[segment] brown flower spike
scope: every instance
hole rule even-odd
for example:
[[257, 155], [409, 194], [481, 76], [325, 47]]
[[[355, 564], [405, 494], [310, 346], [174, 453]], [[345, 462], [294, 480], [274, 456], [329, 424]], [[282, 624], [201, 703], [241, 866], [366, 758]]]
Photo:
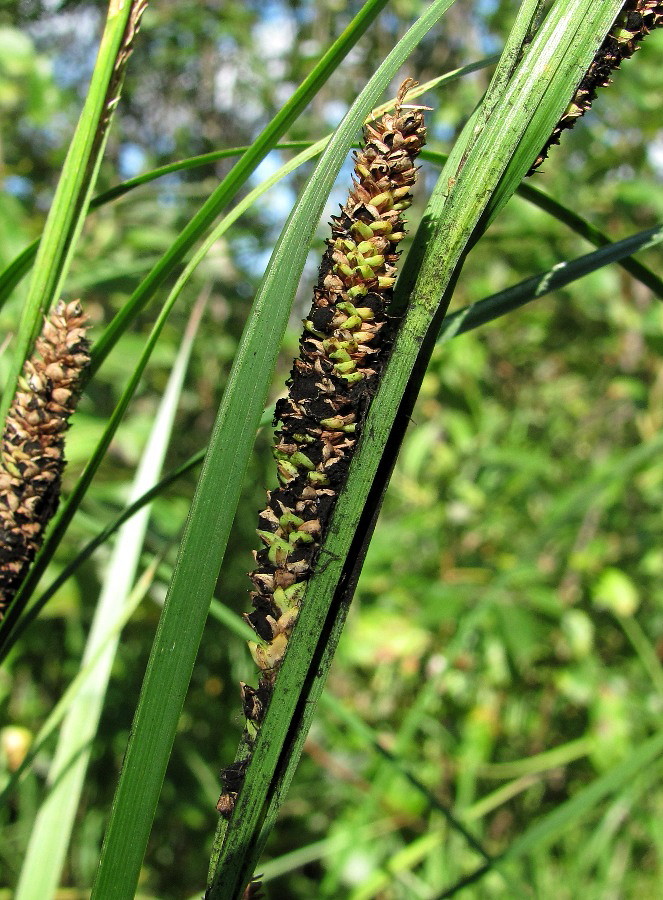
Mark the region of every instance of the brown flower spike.
[[332, 234], [322, 261], [312, 307], [300, 339], [300, 354], [291, 371], [288, 396], [277, 404], [274, 454], [280, 486], [269, 494], [267, 505], [259, 517], [258, 534], [265, 546], [255, 554], [256, 568], [251, 575], [253, 611], [245, 616], [259, 638], [248, 646], [261, 673], [258, 688], [240, 685], [246, 727], [238, 759], [222, 772], [223, 790], [217, 808], [227, 818], [232, 812], [250, 757], [251, 749], [271, 696], [275, 677], [286, 650], [336, 498], [346, 480], [349, 463], [392, 343], [393, 327], [386, 313], [395, 281], [398, 246], [404, 235], [403, 211], [411, 204], [410, 189], [416, 179], [415, 160], [426, 140], [422, 109], [403, 105], [404, 95], [415, 83], [408, 79], [401, 87], [394, 112], [365, 127], [363, 148], [355, 154], [353, 185], [347, 202], [331, 221]]
[[88, 344], [84, 317], [79, 302], [64, 303], [60, 301], [45, 323], [33, 356], [26, 361], [11, 408], [8, 413], [0, 453], [0, 619], [13, 597], [42, 542], [44, 530], [57, 508], [64, 464], [64, 435], [79, 398], [82, 374], [89, 362]]
[[663, 0], [627, 0], [577, 89], [572, 100], [564, 114], [556, 126], [551, 136], [527, 174], [532, 175], [547, 157], [550, 147], [559, 143], [562, 131], [572, 128], [577, 120], [588, 111], [596, 97], [597, 89], [611, 84], [610, 73], [619, 67], [621, 61], [630, 57], [639, 49], [638, 43], [655, 28], [663, 26]]

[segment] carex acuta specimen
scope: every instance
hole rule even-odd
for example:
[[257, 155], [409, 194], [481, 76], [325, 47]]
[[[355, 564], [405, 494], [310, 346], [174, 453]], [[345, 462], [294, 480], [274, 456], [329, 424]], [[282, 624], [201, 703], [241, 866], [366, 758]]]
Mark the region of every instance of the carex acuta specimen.
[[393, 341], [395, 322], [387, 315], [396, 277], [399, 244], [405, 236], [403, 214], [411, 202], [410, 190], [418, 174], [415, 161], [426, 140], [422, 108], [404, 105], [405, 93], [415, 84], [409, 78], [400, 88], [394, 112], [365, 127], [363, 144], [354, 157], [354, 177], [348, 200], [331, 222], [332, 235], [323, 257], [311, 307], [299, 344], [300, 353], [292, 368], [287, 396], [276, 404], [274, 450], [279, 486], [268, 494], [267, 505], [259, 516], [258, 534], [264, 546], [255, 553], [256, 569], [251, 573], [253, 610], [245, 616], [258, 638], [249, 647], [260, 672], [258, 687], [240, 686], [246, 725], [237, 760], [222, 772], [223, 789], [217, 808], [226, 817], [232, 812], [278, 672], [292, 634], [333, 508], [346, 480], [350, 461]]

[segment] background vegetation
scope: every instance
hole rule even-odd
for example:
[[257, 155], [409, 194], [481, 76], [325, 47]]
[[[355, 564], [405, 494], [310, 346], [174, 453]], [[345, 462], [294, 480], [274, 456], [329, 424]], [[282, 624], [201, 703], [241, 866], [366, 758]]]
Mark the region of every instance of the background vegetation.
[[[657, 727], [663, 705], [663, 551], [660, 546], [663, 424], [662, 307], [645, 289], [615, 266], [437, 349], [369, 552], [329, 685], [263, 866], [279, 897], [430, 897], [482, 861], [465, 840], [378, 751], [379, 742], [495, 853], [510, 845], [536, 817], [556, 808], [631, 755]], [[173, 160], [251, 142], [359, 5], [319, 2], [157, 4], [146, 13], [102, 166], [98, 188]], [[277, 234], [307, 173], [301, 169], [267, 193], [214, 247], [170, 317], [141, 387], [50, 574], [122, 507], [195, 297], [207, 296], [205, 317], [195, 343], [167, 466], [174, 466], [205, 445], [245, 316]], [[40, 233], [93, 64], [104, 10], [98, 3], [5, 2], [0, 9], [0, 107], [4, 121], [0, 154], [0, 266]], [[659, 103], [663, 34], [655, 33], [546, 164], [535, 182], [617, 239], [660, 222], [663, 211], [663, 121]], [[144, 895], [167, 898], [200, 894], [209, 854], [220, 765], [231, 760], [241, 728], [237, 681], [253, 679], [244, 643], [210, 616], [179, 730], [143, 873]], [[531, 853], [469, 889], [466, 896], [617, 897], [654, 896], [662, 874], [660, 759]], [[154, 505], [142, 562], [160, 561], [147, 596], [123, 632], [62, 883], [83, 890], [90, 885], [144, 670], [196, 474], [180, 480]], [[95, 326], [105, 325], [231, 164], [222, 162], [162, 179], [94, 213], [87, 224], [67, 284], [67, 296], [82, 296]], [[16, 766], [11, 750], [35, 734], [76, 673], [108, 556], [103, 548], [45, 609], [0, 672], [4, 768]], [[469, 257], [453, 302], [460, 307], [589, 249], [563, 225], [516, 197]], [[458, 2], [410, 59], [407, 70], [421, 82], [500, 49], [518, 3]], [[331, 129], [421, 6], [404, 0], [388, 8], [288, 133], [288, 139], [318, 139]], [[68, 445], [68, 485], [74, 482], [144, 344], [155, 314], [149, 307], [105, 363], [82, 402]], [[267, 431], [260, 434], [219, 583], [218, 598], [236, 613], [245, 609], [256, 513], [273, 478]], [[3, 813], [2, 884], [15, 885], [52, 752], [48, 744]], [[489, 81], [481, 70], [428, 96], [431, 148], [447, 151]], [[299, 322], [294, 316], [273, 390], [277, 397], [295, 351]], [[25, 287], [0, 312], [0, 332], [14, 331]], [[307, 308], [320, 242], [300, 287], [298, 316]], [[418, 197], [426, 198], [438, 172], [424, 162]], [[258, 184], [286, 153], [271, 155], [251, 180]], [[345, 168], [329, 212], [343, 195]], [[655, 249], [642, 260], [661, 270]]]

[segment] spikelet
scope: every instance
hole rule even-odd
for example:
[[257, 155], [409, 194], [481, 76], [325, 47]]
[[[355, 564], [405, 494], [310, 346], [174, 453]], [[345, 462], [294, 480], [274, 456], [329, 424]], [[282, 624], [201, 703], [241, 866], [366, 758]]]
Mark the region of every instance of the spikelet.
[[82, 374], [89, 362], [88, 344], [84, 317], [79, 302], [64, 304], [61, 300], [45, 323], [36, 345], [36, 351], [25, 363], [13, 402], [7, 416], [0, 454], [0, 618], [13, 597], [42, 542], [44, 530], [57, 508], [64, 464], [64, 435], [79, 398]]
[[639, 49], [638, 44], [653, 29], [663, 25], [663, 0], [627, 0], [577, 89], [570, 103], [538, 157], [526, 175], [532, 175], [547, 157], [550, 146], [559, 144], [562, 131], [572, 128], [577, 120], [587, 112], [596, 97], [597, 88], [609, 85], [611, 72], [618, 68], [622, 60], [629, 58]]
[[251, 577], [253, 611], [245, 616], [259, 638], [248, 646], [261, 673], [258, 688], [241, 684], [242, 705], [247, 722], [239, 758], [222, 772], [223, 791], [216, 809], [227, 818], [232, 812], [250, 757], [252, 746], [270, 700], [273, 684], [288, 644], [336, 498], [345, 481], [349, 463], [381, 371], [386, 362], [393, 338], [393, 321], [386, 316], [395, 281], [398, 246], [404, 235], [403, 211], [411, 204], [410, 189], [416, 178], [415, 159], [426, 141], [422, 109], [402, 105], [405, 94], [415, 83], [408, 79], [400, 88], [395, 112], [364, 128], [364, 147], [354, 155], [354, 177], [348, 200], [331, 222], [332, 235], [322, 261], [312, 307], [299, 342], [300, 354], [291, 371], [288, 396], [277, 404], [274, 453], [280, 486], [269, 494], [267, 505], [259, 517], [258, 534], [264, 546], [255, 554], [256, 567]]

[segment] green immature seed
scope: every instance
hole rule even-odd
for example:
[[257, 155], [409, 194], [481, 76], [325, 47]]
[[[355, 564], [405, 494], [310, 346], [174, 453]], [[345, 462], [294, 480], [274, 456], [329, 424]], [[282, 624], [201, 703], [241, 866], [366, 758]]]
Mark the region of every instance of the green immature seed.
[[390, 276], [378, 276], [378, 286], [381, 288], [388, 288], [392, 287], [395, 283], [396, 279]]
[[330, 358], [344, 362], [350, 360], [350, 356], [345, 349], [339, 349], [334, 352], [330, 353]]
[[277, 476], [282, 483], [287, 483], [299, 474], [297, 467], [286, 461], [277, 461]]
[[389, 235], [393, 228], [392, 223], [385, 221], [380, 220], [373, 222], [370, 226], [374, 234], [379, 235]]
[[392, 193], [390, 192], [381, 192], [371, 199], [371, 204], [376, 207], [385, 206], [390, 209], [393, 202]]
[[327, 476], [323, 473], [314, 471], [308, 473], [307, 477], [309, 482], [314, 485], [322, 487], [329, 485], [329, 480]]
[[303, 519], [293, 513], [286, 513], [279, 518], [279, 524], [283, 529], [296, 528], [303, 524]]
[[349, 384], [353, 384], [361, 381], [364, 377], [363, 373], [359, 371], [355, 372], [341, 375], [342, 378]]
[[372, 229], [369, 225], [359, 220], [352, 224], [352, 231], [356, 232], [359, 236], [365, 240], [370, 239], [374, 233]]
[[291, 545], [287, 542], [280, 538], [276, 538], [268, 549], [268, 557], [274, 566], [283, 566], [287, 560], [289, 552], [292, 550]]
[[268, 532], [260, 529], [256, 529], [256, 532], [263, 541], [267, 546], [271, 546], [278, 538], [276, 534], [272, 532]]
[[348, 318], [343, 324], [343, 328], [349, 330], [353, 330], [359, 327], [364, 323], [360, 316], [354, 315]]
[[360, 307], [353, 310], [353, 314], [360, 316], [363, 321], [370, 321], [374, 319], [374, 314], [373, 310], [369, 307]]
[[353, 372], [356, 368], [356, 363], [351, 360], [346, 361], [348, 362], [339, 363], [334, 366], [334, 369], [341, 375]]
[[274, 602], [278, 608], [281, 613], [286, 609], [290, 607], [290, 604], [288, 603], [284, 589], [279, 587], [274, 590], [273, 597]]
[[622, 41], [624, 42], [630, 40], [633, 36], [633, 32], [626, 27], [620, 27], [613, 29], [611, 33], [617, 41]]
[[320, 423], [323, 427], [329, 430], [340, 431], [347, 433], [353, 433], [356, 429], [355, 423], [345, 424], [343, 417], [337, 416], [321, 420]]
[[335, 266], [335, 271], [339, 272], [349, 278], [353, 277], [354, 273], [353, 268], [348, 265], [343, 264], [339, 264]]
[[245, 727], [247, 735], [251, 741], [255, 740], [259, 730], [257, 723], [247, 719], [245, 722]]
[[269, 644], [259, 644], [255, 642], [249, 642], [249, 650], [257, 666], [262, 670], [274, 669], [282, 660], [287, 647], [287, 636], [284, 634], [277, 634]]
[[368, 292], [368, 288], [362, 284], [358, 284], [351, 287], [348, 291], [348, 295], [352, 298], [366, 295]]
[[314, 335], [319, 338], [323, 338], [324, 334], [315, 328], [313, 324], [310, 320], [303, 320], [303, 324], [306, 331]]
[[307, 586], [307, 582], [298, 582], [285, 589], [285, 595], [290, 604], [300, 604], [306, 592]]
[[22, 474], [20, 470], [16, 464], [9, 457], [3, 456], [2, 462], [4, 467], [8, 473], [16, 478], [21, 478]]
[[370, 257], [365, 257], [365, 264], [369, 266], [374, 269], [383, 265], [385, 261], [384, 255], [377, 254]]
[[365, 280], [369, 281], [374, 277], [374, 273], [372, 268], [368, 264], [363, 264], [355, 268], [355, 273], [361, 276]]
[[302, 451], [297, 451], [290, 457], [290, 461], [299, 468], [304, 468], [310, 470], [315, 468], [314, 464]]
[[326, 429], [331, 430], [343, 430], [345, 426], [345, 420], [340, 416], [334, 416], [336, 417], [331, 417], [320, 420], [320, 424]]
[[288, 539], [288, 543], [293, 547], [300, 543], [305, 544], [312, 543], [314, 539], [312, 535], [306, 532], [294, 531], [289, 534]]
[[246, 732], [250, 740], [255, 740], [259, 730], [257, 723], [247, 719], [245, 722], [245, 726]]
[[282, 614], [289, 610], [297, 608], [301, 602], [305, 594], [307, 586], [307, 582], [299, 582], [285, 589], [279, 587], [275, 589], [273, 596], [274, 601], [280, 612]]

